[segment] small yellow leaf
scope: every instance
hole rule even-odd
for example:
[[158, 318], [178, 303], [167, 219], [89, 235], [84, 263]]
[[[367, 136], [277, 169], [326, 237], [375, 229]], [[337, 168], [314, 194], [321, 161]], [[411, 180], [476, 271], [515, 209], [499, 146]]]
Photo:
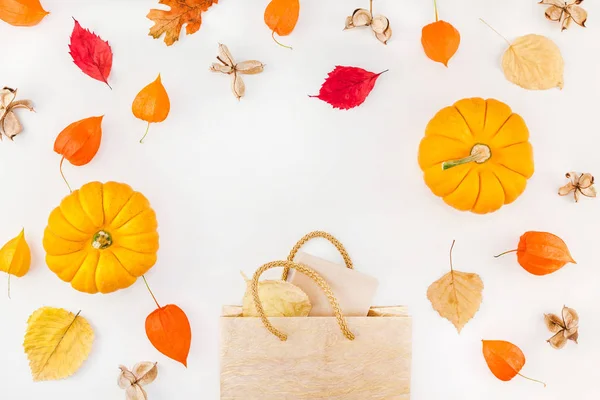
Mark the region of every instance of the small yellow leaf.
[[444, 318], [450, 321], [456, 328], [459, 333], [468, 321], [478, 312], [482, 299], [483, 283], [479, 275], [472, 273], [467, 273], [454, 270], [452, 266], [451, 252], [450, 255], [451, 271], [446, 274], [430, 285], [427, 291], [427, 296], [435, 310]]
[[529, 34], [516, 39], [505, 52], [502, 59], [502, 66], [506, 79], [517, 85], [530, 90], [544, 90], [556, 87], [562, 89], [564, 84], [563, 76], [564, 72], [564, 62], [559, 48], [553, 41], [541, 35]]
[[8, 296], [10, 299], [10, 275], [21, 277], [25, 275], [29, 270], [31, 262], [31, 254], [30, 249], [24, 237], [24, 228], [18, 236], [7, 242], [0, 250], [0, 270], [9, 274], [8, 283]]
[[87, 358], [91, 350], [94, 334], [92, 328], [84, 318], [62, 309], [50, 307], [42, 307], [34, 312], [29, 318], [23, 345], [29, 360], [33, 381], [55, 380], [62, 379], [70, 376], [76, 372]]
[[[312, 308], [308, 295], [301, 289], [292, 283], [280, 280], [267, 280], [259, 282], [258, 289], [259, 297], [265, 313], [266, 317], [297, 317], [308, 316]], [[242, 315], [245, 317], [258, 317], [259, 315], [254, 303], [251, 281], [247, 280], [247, 290], [243, 299]]]

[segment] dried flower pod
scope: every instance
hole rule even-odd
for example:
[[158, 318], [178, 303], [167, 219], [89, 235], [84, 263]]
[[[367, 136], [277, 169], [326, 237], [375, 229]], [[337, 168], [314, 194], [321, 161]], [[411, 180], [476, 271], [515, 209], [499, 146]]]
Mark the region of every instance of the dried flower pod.
[[372, 9], [372, 0], [370, 0], [370, 9], [368, 10], [360, 8], [355, 10], [352, 15], [346, 18], [345, 26], [345, 30], [359, 27], [370, 26], [377, 39], [384, 44], [391, 38], [392, 32], [388, 18], [381, 15], [373, 16]]
[[587, 11], [583, 9], [580, 5], [584, 0], [542, 0], [537, 4], [549, 5], [545, 12], [545, 16], [548, 20], [562, 23], [561, 24], [561, 31], [568, 29], [572, 21], [581, 26], [581, 27], [585, 27], [585, 23], [587, 20]]
[[568, 340], [571, 340], [577, 343], [578, 337], [578, 329], [579, 317], [577, 313], [574, 309], [563, 306], [562, 312], [560, 317], [554, 314], [544, 314], [544, 321], [549, 331], [556, 334], [546, 341], [554, 348], [559, 349], [564, 347]]
[[2, 140], [2, 134], [12, 140], [17, 135], [22, 132], [23, 128], [14, 112], [15, 109], [21, 108], [25, 108], [30, 111], [34, 111], [32, 103], [30, 100], [15, 100], [17, 95], [17, 89], [12, 89], [5, 86], [0, 92], [0, 140]]
[[[258, 289], [259, 297], [265, 313], [266, 317], [297, 317], [308, 316], [312, 308], [308, 295], [301, 289], [292, 283], [280, 280], [267, 280], [259, 282]], [[247, 289], [243, 299], [243, 317], [258, 317], [259, 315], [256, 309], [252, 292], [251, 281], [242, 273], [247, 285]]]
[[579, 202], [580, 193], [587, 197], [596, 197], [596, 189], [594, 186], [594, 177], [588, 173], [578, 174], [575, 172], [566, 173], [566, 178], [571, 180], [567, 184], [560, 188], [558, 192], [559, 195], [563, 196], [567, 195], [573, 191], [575, 202]]
[[217, 58], [220, 63], [213, 63], [209, 69], [213, 72], [218, 72], [230, 75], [232, 91], [238, 100], [245, 95], [245, 85], [240, 75], [240, 74], [244, 74], [248, 75], [261, 73], [264, 69], [264, 65], [262, 62], [255, 60], [244, 61], [237, 64], [226, 45], [219, 44], [218, 54]]
[[158, 373], [157, 364], [156, 362], [140, 362], [134, 366], [132, 372], [123, 366], [119, 366], [121, 372], [118, 378], [118, 386], [126, 390], [126, 400], [147, 400], [147, 395], [145, 391], [142, 387], [151, 383], [156, 379]]

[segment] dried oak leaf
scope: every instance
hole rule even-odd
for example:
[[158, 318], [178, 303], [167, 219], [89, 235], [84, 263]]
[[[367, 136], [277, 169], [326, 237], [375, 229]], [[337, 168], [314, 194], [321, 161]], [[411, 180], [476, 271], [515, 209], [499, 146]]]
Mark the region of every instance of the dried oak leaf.
[[346, 18], [345, 26], [345, 30], [351, 29], [357, 27], [370, 26], [377, 39], [384, 44], [392, 37], [392, 30], [388, 18], [381, 15], [373, 16], [372, 11], [360, 8], [354, 11], [352, 15]]
[[179, 38], [183, 25], [186, 25], [186, 34], [190, 35], [198, 31], [202, 22], [202, 13], [214, 4], [218, 4], [218, 0], [159, 0], [159, 4], [169, 5], [171, 9], [168, 11], [156, 9], [151, 9], [147, 16], [148, 19], [152, 20], [155, 24], [150, 28], [149, 35], [157, 39], [165, 34], [164, 42], [169, 46], [173, 45]]
[[[301, 317], [308, 316], [312, 308], [308, 295], [301, 289], [295, 285], [289, 282], [281, 280], [267, 280], [259, 282], [258, 289], [259, 298], [263, 307], [264, 312], [267, 317]], [[259, 314], [255, 306], [252, 290], [252, 282], [242, 273], [247, 285], [247, 289], [243, 299], [242, 313], [243, 317], [258, 317]]]
[[158, 373], [157, 364], [156, 362], [140, 362], [134, 366], [132, 371], [123, 366], [119, 366], [121, 372], [118, 379], [118, 386], [126, 390], [126, 400], [147, 400], [147, 395], [145, 391], [142, 387], [153, 382], [156, 378]]
[[555, 314], [545, 314], [544, 317], [545, 323], [550, 332], [555, 333], [556, 334], [546, 341], [555, 349], [560, 349], [564, 347], [568, 340], [572, 340], [577, 344], [578, 336], [578, 329], [579, 317], [577, 313], [574, 309], [563, 306], [562, 312], [560, 317]]
[[17, 95], [17, 89], [12, 89], [5, 86], [0, 92], [0, 141], [3, 135], [12, 140], [17, 135], [22, 132], [23, 128], [14, 112], [15, 109], [21, 108], [25, 108], [30, 111], [34, 111], [32, 103], [30, 100], [15, 100]]
[[562, 196], [568, 195], [569, 193], [573, 192], [574, 194], [575, 201], [578, 202], [580, 193], [587, 197], [596, 197], [597, 192], [594, 186], [594, 178], [591, 174], [587, 173], [578, 174], [575, 172], [570, 172], [566, 174], [566, 178], [571, 181], [559, 189], [558, 194]]
[[240, 75], [241, 74], [246, 74], [248, 75], [261, 73], [264, 69], [264, 65], [262, 62], [255, 60], [242, 61], [237, 64], [226, 45], [219, 44], [217, 59], [221, 62], [219, 63], [213, 63], [209, 69], [213, 72], [218, 72], [231, 75], [231, 86], [233, 94], [238, 100], [245, 95], [245, 85]]
[[465, 324], [478, 312], [482, 299], [483, 283], [479, 275], [472, 273], [467, 273], [454, 270], [452, 264], [452, 250], [454, 246], [454, 240], [450, 252], [450, 264], [451, 270], [441, 278], [430, 285], [427, 291], [427, 296], [431, 303], [434, 309], [438, 312], [440, 316], [450, 321], [456, 328], [459, 334]]
[[567, 1], [563, 0], [542, 0], [539, 4], [551, 6], [546, 9], [545, 14], [546, 18], [551, 21], [561, 22], [561, 31], [568, 29], [572, 21], [585, 28], [585, 23], [587, 19], [587, 11], [583, 9], [580, 5], [584, 0], [571, 0]]

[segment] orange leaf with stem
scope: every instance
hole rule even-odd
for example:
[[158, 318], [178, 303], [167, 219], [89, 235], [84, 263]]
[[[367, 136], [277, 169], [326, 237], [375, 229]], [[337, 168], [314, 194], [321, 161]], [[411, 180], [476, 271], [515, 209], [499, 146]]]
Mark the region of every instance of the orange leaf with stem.
[[487, 364], [493, 374], [499, 379], [503, 381], [510, 381], [517, 375], [529, 380], [540, 383], [546, 386], [546, 384], [540, 381], [525, 376], [519, 373], [524, 365], [526, 360], [524, 355], [520, 348], [510, 342], [495, 340], [482, 340], [483, 348], [483, 354]]
[[264, 18], [265, 23], [272, 31], [272, 37], [275, 42], [281, 46], [292, 49], [292, 47], [284, 45], [275, 39], [274, 34], [276, 33], [280, 36], [288, 36], [293, 30], [298, 20], [300, 7], [299, 0], [272, 0], [265, 9]]
[[103, 116], [91, 117], [74, 122], [61, 131], [57, 137], [54, 144], [54, 151], [63, 156], [60, 163], [60, 171], [62, 176], [70, 191], [72, 190], [63, 173], [62, 166], [64, 159], [67, 159], [72, 165], [79, 166], [85, 165], [93, 159], [97, 152], [101, 143], [102, 131], [101, 125]]
[[191, 343], [191, 329], [188, 318], [183, 310], [175, 305], [171, 304], [161, 307], [150, 289], [144, 276], [142, 276], [146, 286], [157, 306], [157, 309], [147, 316], [145, 324], [146, 335], [155, 348], [163, 354], [170, 358], [180, 362], [187, 367], [187, 359]]
[[140, 139], [140, 143], [142, 143], [148, 132], [150, 123], [158, 123], [164, 121], [167, 117], [170, 111], [170, 101], [168, 95], [162, 83], [160, 73], [154, 82], [149, 84], [140, 91], [135, 98], [132, 105], [132, 111], [135, 117], [148, 122], [147, 128], [144, 136]]
[[24, 237], [24, 229], [22, 229], [19, 235], [7, 242], [0, 250], [0, 271], [6, 272], [8, 275], [8, 296], [10, 299], [10, 279], [11, 275], [18, 277], [24, 276], [29, 270], [31, 262], [31, 254], [30, 249]]
[[527, 271], [534, 275], [544, 275], [552, 273], [558, 270], [568, 263], [576, 263], [572, 257], [567, 246], [563, 240], [557, 236], [546, 232], [540, 232], [530, 231], [523, 234], [520, 239], [517, 249], [507, 251], [495, 256], [496, 258], [509, 253], [516, 252], [519, 264]]
[[0, 0], [0, 19], [13, 26], [34, 26], [41, 22], [44, 17], [50, 13], [44, 10], [39, 0]]
[[424, 51], [428, 58], [434, 61], [442, 63], [447, 67], [449, 61], [459, 48], [460, 42], [460, 33], [449, 23], [439, 19], [437, 4], [436, 0], [434, 0], [435, 16], [436, 22], [430, 24], [423, 27], [421, 40]]

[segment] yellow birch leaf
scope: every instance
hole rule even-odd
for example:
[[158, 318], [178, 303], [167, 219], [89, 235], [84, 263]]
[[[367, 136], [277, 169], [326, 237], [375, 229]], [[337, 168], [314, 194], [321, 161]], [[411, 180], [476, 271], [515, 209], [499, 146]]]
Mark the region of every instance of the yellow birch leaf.
[[[266, 316], [269, 317], [299, 317], [308, 316], [312, 308], [308, 295], [304, 291], [294, 284], [280, 280], [267, 280], [259, 282], [258, 289], [258, 294]], [[247, 284], [247, 289], [243, 299], [242, 313], [243, 317], [258, 317], [259, 315], [254, 302], [251, 281], [244, 276]]]
[[63, 309], [48, 307], [42, 307], [34, 312], [29, 318], [23, 345], [29, 360], [33, 381], [55, 380], [62, 379], [70, 376], [76, 372], [87, 358], [91, 350], [94, 334], [92, 328], [84, 318]]
[[0, 271], [5, 272], [9, 275], [8, 282], [8, 295], [10, 299], [10, 276], [13, 275], [19, 277], [24, 276], [29, 270], [31, 262], [31, 254], [30, 249], [24, 237], [24, 228], [18, 236], [7, 242], [0, 250]]
[[502, 66], [506, 79], [515, 84], [529, 90], [544, 90], [556, 87], [562, 89], [564, 85], [563, 75], [564, 73], [564, 62], [559, 48], [553, 41], [546, 37], [540, 35], [531, 34], [519, 37], [511, 44], [504, 54], [502, 60]]
[[450, 260], [451, 270], [439, 279], [430, 285], [427, 291], [427, 296], [431, 303], [434, 309], [438, 312], [440, 316], [450, 321], [456, 328], [459, 333], [468, 321], [478, 312], [482, 299], [483, 283], [479, 275], [472, 273], [467, 273], [454, 270], [452, 266], [452, 253], [453, 243], [450, 252]]

